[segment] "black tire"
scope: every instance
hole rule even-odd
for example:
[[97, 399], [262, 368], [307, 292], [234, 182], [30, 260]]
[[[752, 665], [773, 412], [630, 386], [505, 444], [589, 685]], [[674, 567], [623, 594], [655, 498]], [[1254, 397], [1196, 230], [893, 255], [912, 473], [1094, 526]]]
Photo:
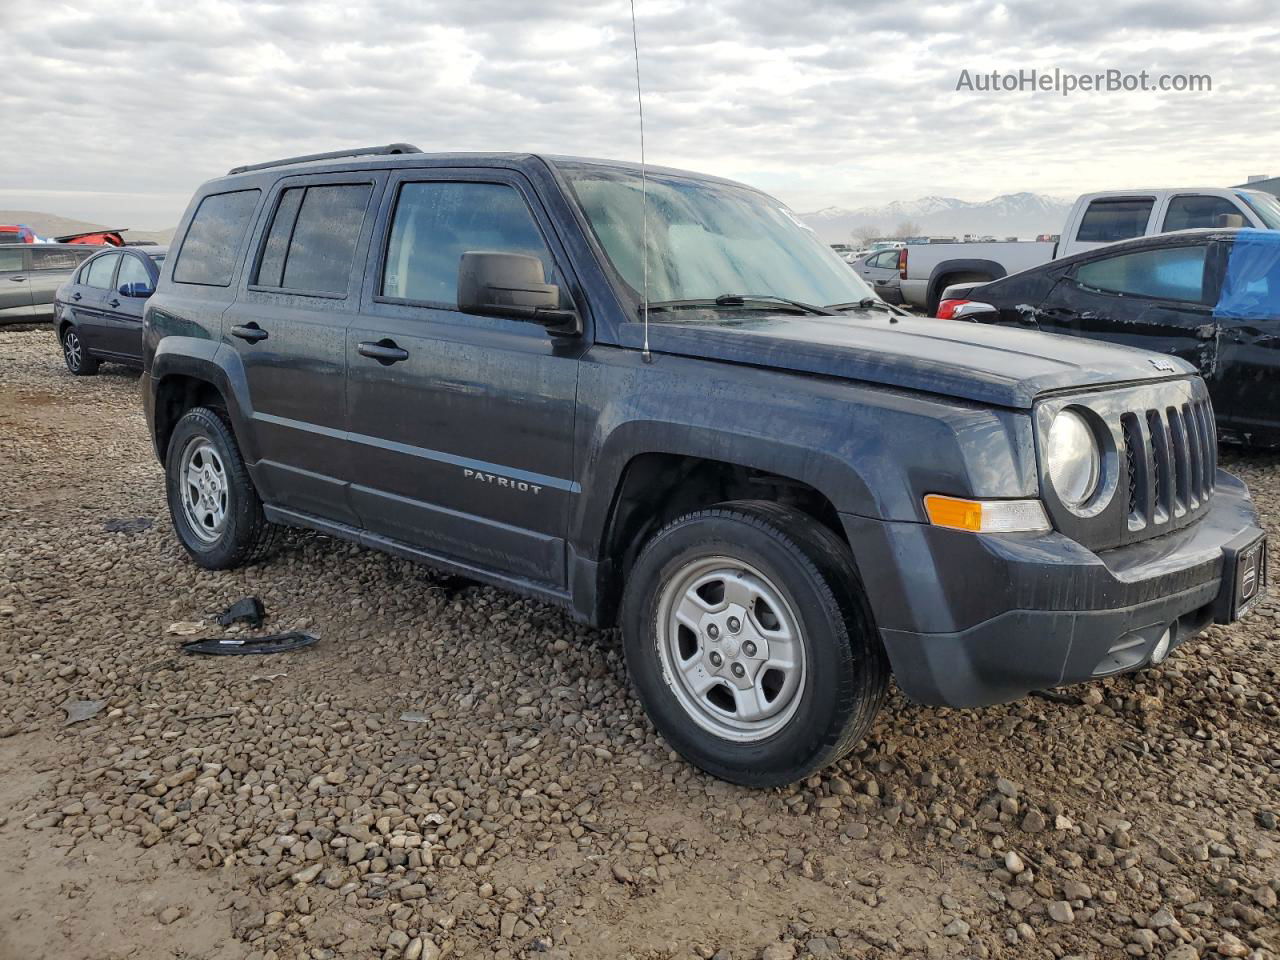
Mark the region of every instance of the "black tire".
[[[249, 476], [225, 412], [212, 407], [196, 407], [189, 410], [175, 425], [166, 454], [166, 491], [171, 520], [180, 541], [196, 564], [207, 569], [223, 570], [239, 567], [266, 556], [276, 528], [266, 520], [260, 499]], [[222, 523], [199, 534], [182, 501], [189, 492], [181, 478], [183, 459], [189, 446], [198, 447], [204, 443], [212, 447], [226, 496], [216, 498], [225, 505]]]
[[59, 342], [62, 350], [64, 362], [70, 373], [77, 376], [92, 376], [98, 372], [100, 363], [98, 359], [91, 357], [77, 329], [71, 325], [67, 325], [61, 332], [59, 336]]
[[[672, 747], [694, 765], [721, 779], [753, 787], [774, 787], [796, 782], [840, 759], [865, 735], [883, 703], [890, 671], [848, 546], [807, 514], [769, 502], [741, 501], [695, 511], [669, 522], [645, 545], [628, 576], [620, 611], [628, 673], [653, 724]], [[701, 560], [721, 556], [749, 564], [771, 581], [798, 621], [806, 666], [797, 687], [799, 700], [786, 723], [763, 738], [741, 743], [706, 730], [677, 695], [678, 679], [666, 680], [658, 620], [665, 586]], [[698, 656], [711, 641], [709, 633], [698, 637]]]

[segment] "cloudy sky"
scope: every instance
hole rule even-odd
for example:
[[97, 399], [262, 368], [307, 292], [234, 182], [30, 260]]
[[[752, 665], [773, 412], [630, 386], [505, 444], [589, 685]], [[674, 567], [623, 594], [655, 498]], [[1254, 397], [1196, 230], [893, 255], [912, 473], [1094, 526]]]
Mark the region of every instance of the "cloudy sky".
[[[892, 0], [702, 0], [636, 0], [650, 162], [709, 171], [762, 186], [803, 212], [827, 205], [855, 206], [936, 194], [979, 200], [1024, 189], [1070, 197], [1085, 190], [1139, 185], [1233, 185], [1251, 174], [1280, 175], [1280, 102], [1273, 88], [1280, 37], [1272, 4], [1256, 0], [1115, 0], [1106, 4], [972, 0], [930, 4]], [[0, 208], [36, 210], [143, 229], [174, 225], [195, 185], [235, 164], [346, 146], [406, 140], [429, 150], [524, 150], [626, 158], [638, 157], [630, 22], [627, 0], [344, 0], [0, 0], [1, 121]], [[1211, 74], [1211, 93], [957, 92], [959, 72], [1021, 69]]]

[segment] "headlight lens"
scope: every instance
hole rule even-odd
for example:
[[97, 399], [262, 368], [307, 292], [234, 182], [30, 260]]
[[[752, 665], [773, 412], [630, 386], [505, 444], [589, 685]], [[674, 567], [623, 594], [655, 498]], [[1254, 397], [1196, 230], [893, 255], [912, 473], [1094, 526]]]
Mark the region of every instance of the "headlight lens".
[[1065, 409], [1056, 416], [1049, 433], [1046, 454], [1048, 475], [1059, 498], [1070, 509], [1077, 509], [1094, 494], [1099, 484], [1101, 454], [1094, 434], [1081, 414]]

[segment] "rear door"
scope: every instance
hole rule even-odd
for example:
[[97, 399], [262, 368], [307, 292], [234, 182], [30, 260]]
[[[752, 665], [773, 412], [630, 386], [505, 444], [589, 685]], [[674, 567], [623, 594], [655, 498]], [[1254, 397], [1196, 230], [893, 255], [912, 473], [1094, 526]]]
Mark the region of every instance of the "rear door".
[[1053, 289], [1036, 314], [1039, 328], [1043, 331], [1098, 339], [1180, 356], [1194, 364], [1208, 378], [1213, 371], [1217, 348], [1211, 305], [1212, 289], [1207, 267], [1210, 244], [1203, 242], [1151, 248], [1098, 256], [1074, 265]]
[[53, 319], [54, 308], [53, 304], [57, 290], [70, 279], [76, 268], [85, 257], [74, 250], [55, 246], [32, 245], [28, 253], [31, 264], [29, 283], [31, 289], [33, 312], [37, 320], [46, 321]]
[[0, 322], [25, 322], [31, 319], [33, 311], [30, 284], [27, 266], [24, 255], [24, 245], [16, 244], [0, 244]]
[[99, 355], [112, 353], [113, 332], [107, 311], [107, 301], [114, 289], [113, 280], [122, 255], [116, 252], [109, 252], [94, 257], [87, 262], [80, 275], [80, 283], [76, 293], [82, 294], [79, 300], [73, 299], [74, 304], [72, 308], [75, 324], [80, 333], [81, 340], [92, 353]]
[[267, 216], [255, 239], [245, 288], [223, 317], [223, 341], [238, 354], [250, 390], [252, 427], [261, 456], [253, 472], [267, 503], [310, 516], [355, 526], [358, 522], [348, 500], [349, 466], [345, 429], [346, 330], [358, 300], [365, 253], [385, 174], [360, 172], [336, 175], [289, 177], [277, 182], [267, 200]]
[[348, 332], [348, 409], [353, 451], [352, 498], [367, 531], [435, 555], [525, 580], [562, 586], [565, 580], [565, 530], [573, 494], [573, 432], [578, 364], [585, 338], [555, 339], [537, 324], [496, 316], [477, 316], [458, 312], [456, 296], [459, 261], [464, 252], [478, 250], [530, 254], [542, 259], [545, 280], [559, 284], [567, 307], [568, 262], [543, 208], [526, 182], [512, 170], [442, 170], [405, 172], [392, 179], [378, 229], [378, 246], [370, 264], [360, 316]]

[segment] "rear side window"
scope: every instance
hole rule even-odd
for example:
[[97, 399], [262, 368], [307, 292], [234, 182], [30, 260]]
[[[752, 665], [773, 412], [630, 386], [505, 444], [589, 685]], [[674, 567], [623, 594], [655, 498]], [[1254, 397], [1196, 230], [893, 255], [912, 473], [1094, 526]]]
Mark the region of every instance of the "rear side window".
[[22, 250], [13, 248], [7, 249], [0, 245], [0, 272], [21, 272], [23, 269], [23, 257]]
[[[1201, 228], [1221, 228], [1231, 226], [1245, 226], [1249, 225], [1240, 209], [1228, 199], [1214, 196], [1176, 195], [1170, 202], [1163, 226], [1164, 231]], [[1240, 223], [1225, 219], [1228, 217], [1239, 218]]]
[[1200, 303], [1203, 298], [1203, 280], [1207, 246], [1200, 245], [1142, 251], [1110, 257], [1082, 265], [1077, 268], [1076, 278], [1079, 283], [1098, 290], [1129, 295]]
[[81, 260], [73, 250], [45, 249], [34, 247], [31, 251], [34, 270], [54, 270], [67, 271], [74, 270]]
[[260, 192], [255, 189], [206, 196], [197, 208], [178, 254], [173, 276], [174, 282], [228, 287], [231, 281], [240, 247], [247, 232]]
[[381, 292], [384, 297], [455, 307], [459, 265], [463, 252], [482, 251], [529, 254], [542, 259], [545, 278], [554, 275], [553, 260], [525, 200], [513, 187], [504, 184], [451, 182], [404, 183], [398, 196], [383, 272]]
[[1108, 243], [1144, 235], [1154, 203], [1154, 198], [1128, 198], [1124, 199], [1101, 199], [1092, 201], [1084, 214], [1077, 237], [1078, 242]]
[[872, 258], [869, 262], [870, 266], [882, 268], [896, 268], [898, 263], [899, 255], [896, 249], [884, 251]]
[[90, 261], [82, 272], [81, 283], [96, 288], [107, 289], [111, 287], [112, 276], [120, 256], [119, 254], [106, 254]]
[[255, 281], [259, 286], [320, 295], [343, 296], [347, 291], [355, 252], [372, 188], [370, 184], [351, 185], [316, 185], [286, 189], [282, 194], [269, 230]]

